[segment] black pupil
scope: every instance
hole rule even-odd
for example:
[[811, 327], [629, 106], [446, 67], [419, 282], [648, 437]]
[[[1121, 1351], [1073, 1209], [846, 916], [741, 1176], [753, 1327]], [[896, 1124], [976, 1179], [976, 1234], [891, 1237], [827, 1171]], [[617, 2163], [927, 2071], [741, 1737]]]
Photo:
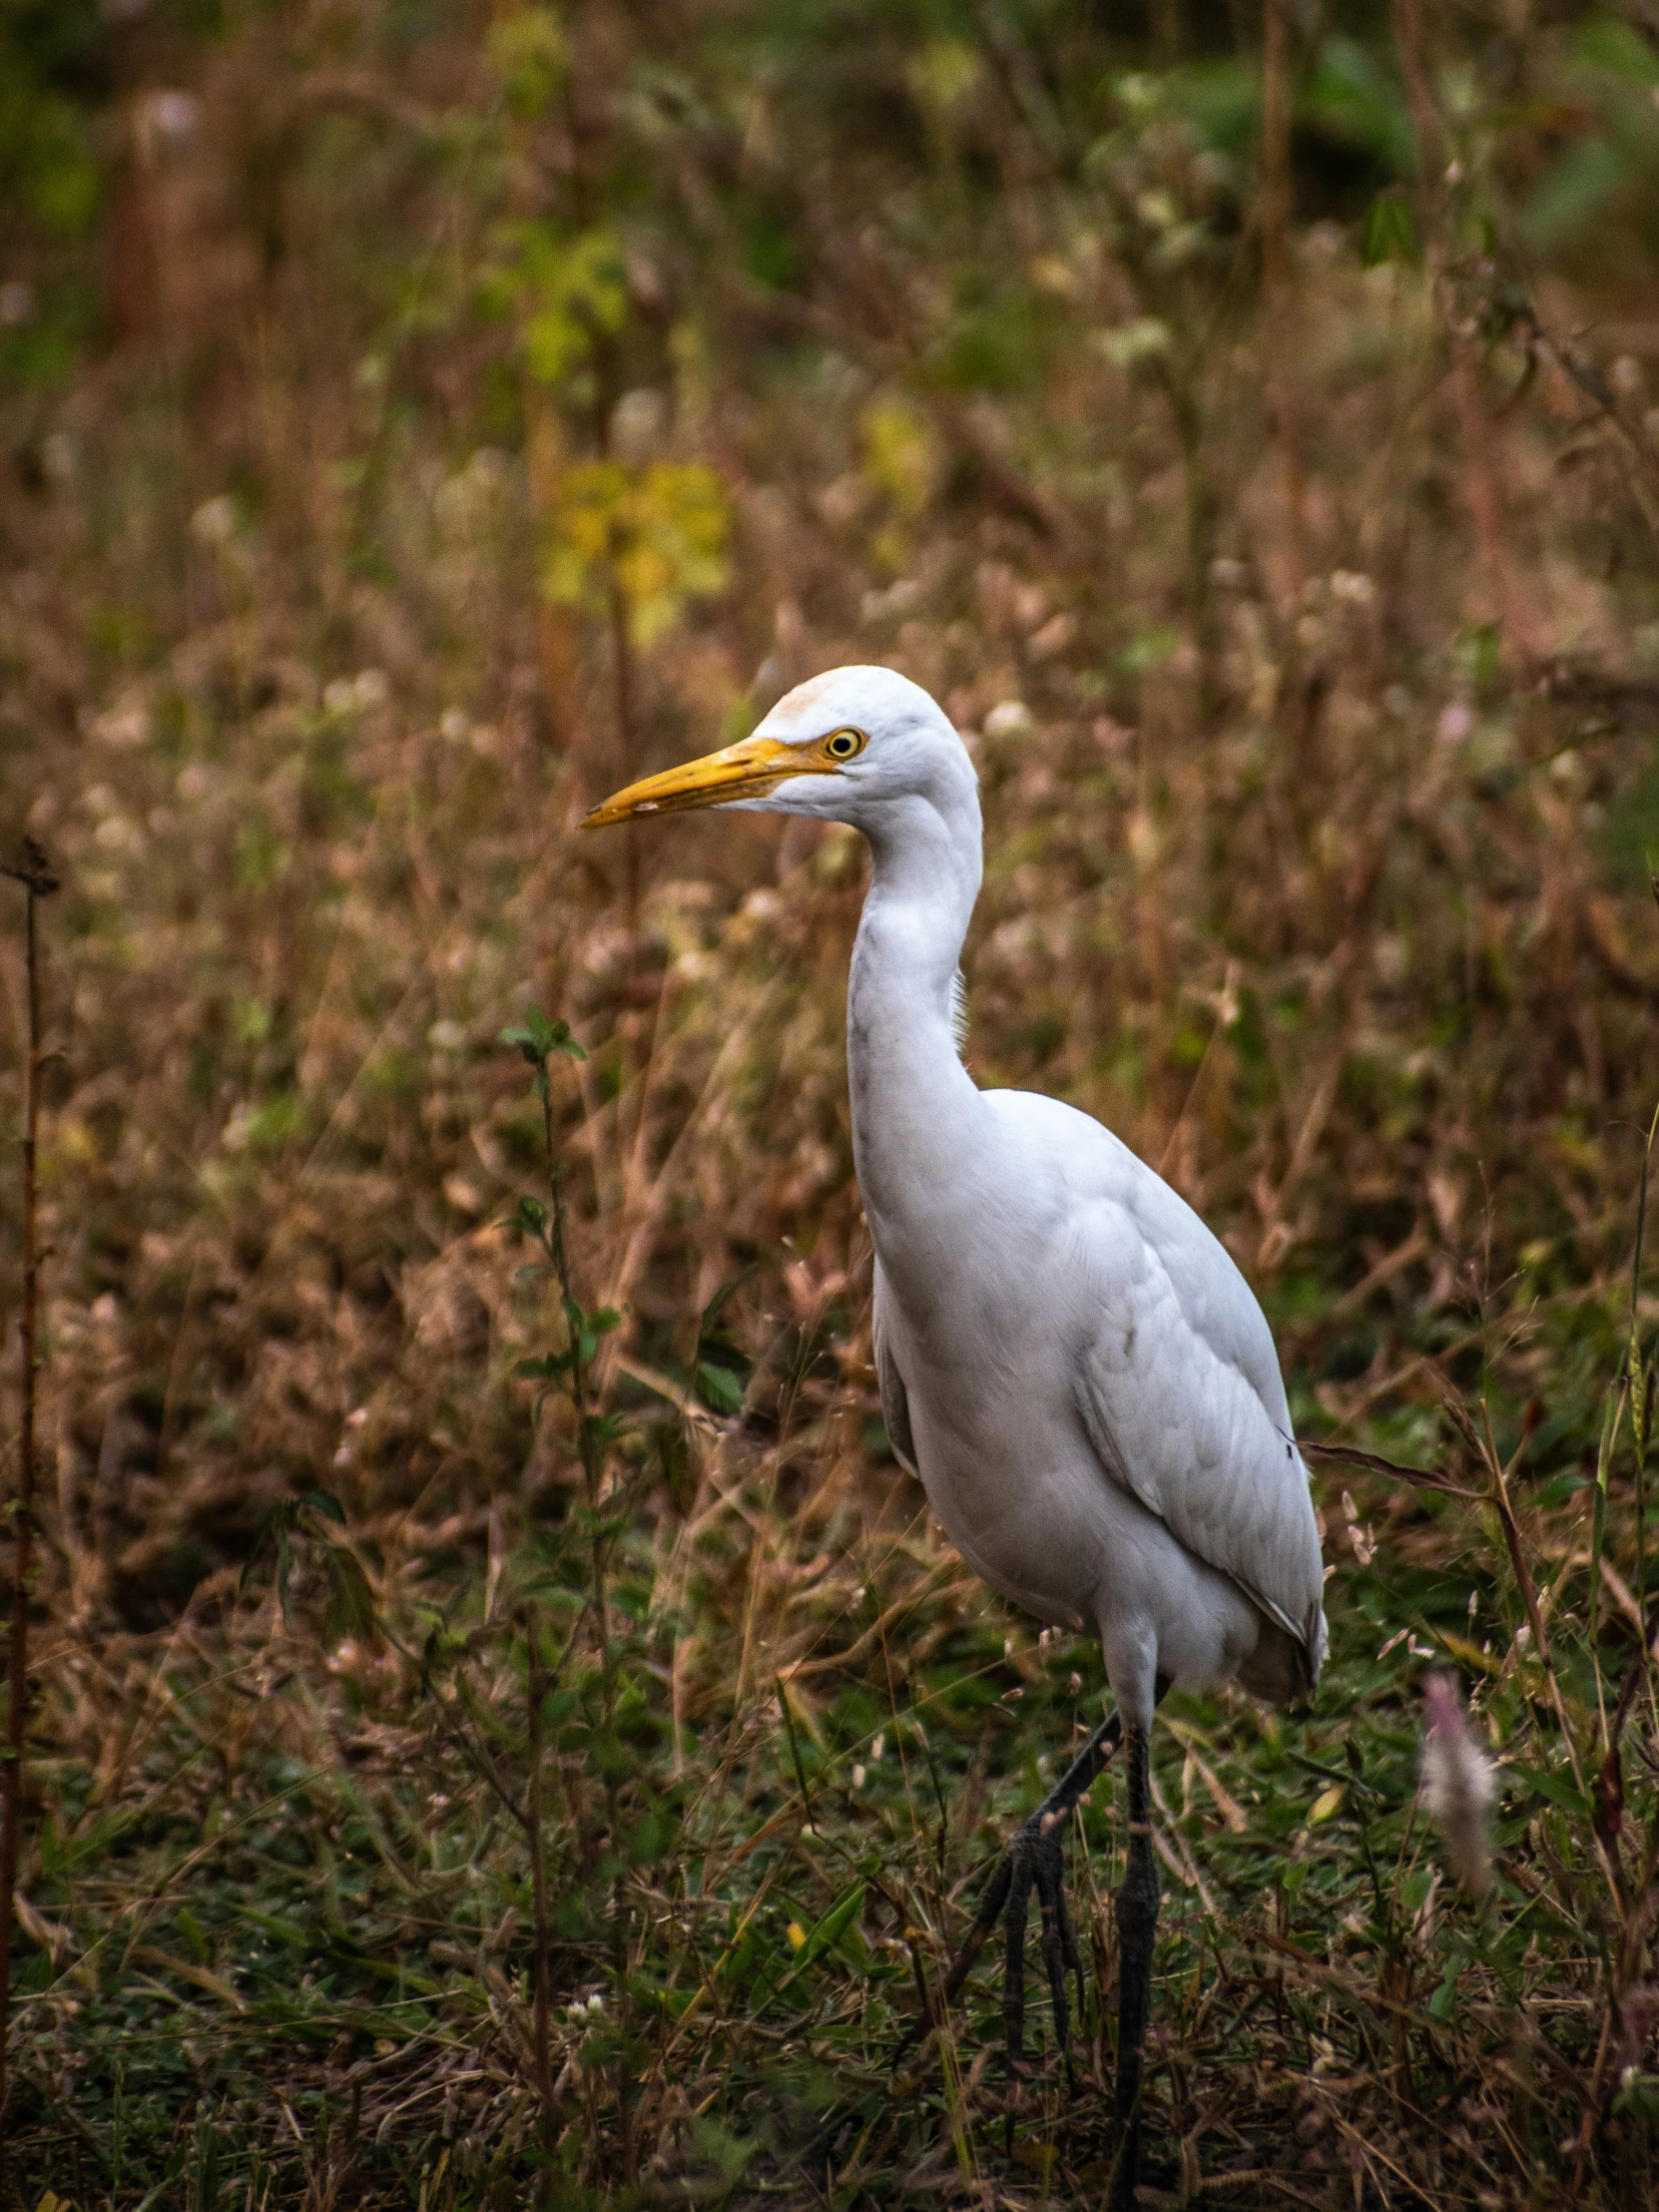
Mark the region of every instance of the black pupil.
[[849, 736], [843, 734], [835, 736], [830, 742], [830, 750], [838, 757], [845, 758], [852, 752], [854, 741]]

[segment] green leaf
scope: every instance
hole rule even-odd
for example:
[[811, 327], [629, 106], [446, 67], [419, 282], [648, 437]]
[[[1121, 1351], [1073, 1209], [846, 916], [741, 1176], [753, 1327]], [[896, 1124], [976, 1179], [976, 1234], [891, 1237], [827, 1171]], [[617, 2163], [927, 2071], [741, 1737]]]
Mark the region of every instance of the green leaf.
[[1612, 2108], [1615, 2114], [1634, 2118], [1650, 2131], [1659, 2129], [1659, 2076], [1632, 2067], [1626, 2067], [1620, 2076], [1620, 2086]]
[[346, 1525], [347, 1516], [341, 1502], [330, 1493], [318, 1488], [311, 1488], [303, 1492], [299, 1502], [326, 1517], [342, 1527]]
[[704, 463], [658, 460], [638, 470], [611, 459], [576, 463], [563, 472], [557, 513], [546, 546], [542, 578], [545, 594], [556, 603], [602, 609], [619, 592], [639, 642], [647, 646], [677, 623], [689, 602], [723, 592], [727, 579], [728, 495], [722, 479]]
[[696, 1372], [699, 1389], [706, 1402], [716, 1411], [735, 1416], [743, 1410], [745, 1391], [741, 1381], [727, 1368], [705, 1361], [698, 1364]]
[[570, 63], [567, 40], [556, 15], [550, 8], [532, 5], [511, 10], [497, 19], [485, 43], [485, 58], [500, 84], [508, 109], [521, 120], [533, 121], [545, 111], [569, 75]]
[[582, 1434], [586, 1448], [599, 1452], [608, 1450], [625, 1430], [628, 1424], [625, 1416], [615, 1413], [587, 1415], [582, 1425]]
[[1586, 1818], [1590, 1816], [1590, 1806], [1584, 1795], [1565, 1777], [1512, 1761], [1508, 1770], [1527, 1783], [1536, 1793], [1570, 1813]]
[[531, 1006], [523, 1024], [504, 1028], [499, 1034], [499, 1042], [518, 1050], [525, 1061], [541, 1073], [549, 1056], [556, 1052], [577, 1060], [587, 1059], [586, 1050], [573, 1036], [566, 1020], [549, 1018], [539, 1006]]
[[1593, 67], [1645, 89], [1659, 86], [1659, 61], [1650, 42], [1633, 23], [1620, 22], [1613, 13], [1597, 14], [1577, 32], [1573, 42], [1579, 59]]
[[699, 1323], [699, 1341], [716, 1339], [723, 1334], [722, 1319], [726, 1309], [739, 1290], [759, 1272], [758, 1264], [753, 1264], [720, 1286], [703, 1311]]
[[1370, 156], [1372, 163], [1398, 177], [1411, 173], [1416, 149], [1409, 111], [1397, 82], [1359, 41], [1339, 35], [1326, 39], [1316, 69], [1299, 98], [1297, 121], [1327, 141]]
[[551, 1381], [562, 1377], [569, 1368], [571, 1356], [567, 1353], [551, 1354], [537, 1358], [524, 1358], [515, 1363], [514, 1374], [518, 1379]]
[[570, 239], [559, 238], [547, 225], [524, 224], [516, 232], [524, 364], [537, 382], [558, 386], [589, 358], [596, 336], [619, 332], [627, 316], [628, 295], [625, 258], [619, 241], [609, 232], [594, 229]]
[[1433, 1869], [1426, 1867], [1419, 1867], [1406, 1876], [1401, 1885], [1401, 1904], [1406, 1916], [1414, 1917], [1421, 1909], [1432, 1887], [1433, 1881]]
[[293, 1500], [283, 1498], [273, 1505], [259, 1521], [239, 1583], [239, 1594], [246, 1591], [255, 1569], [267, 1551], [276, 1547], [292, 1514]]
[[1421, 256], [1414, 219], [1408, 202], [1399, 191], [1387, 190], [1376, 197], [1368, 210], [1363, 224], [1361, 247], [1363, 265], [1368, 269], [1387, 262], [1416, 263]]
[[867, 1884], [860, 1880], [840, 1896], [823, 1917], [808, 1933], [793, 1969], [780, 1986], [785, 1988], [804, 1971], [830, 1951], [840, 1939], [856, 1919], [866, 1893]]
[[379, 1642], [379, 1625], [371, 1589], [365, 1573], [355, 1554], [343, 1545], [330, 1544], [326, 1558], [332, 1587], [324, 1621], [325, 1636], [332, 1642], [348, 1636], [373, 1645]]

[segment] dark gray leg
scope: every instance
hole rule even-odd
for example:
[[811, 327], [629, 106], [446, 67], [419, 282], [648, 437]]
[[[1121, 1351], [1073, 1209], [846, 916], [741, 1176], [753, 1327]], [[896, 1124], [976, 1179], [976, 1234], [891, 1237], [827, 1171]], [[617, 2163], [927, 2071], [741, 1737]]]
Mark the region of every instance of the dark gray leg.
[[1063, 1778], [1019, 1830], [987, 1886], [973, 1925], [947, 1976], [944, 1992], [946, 2004], [955, 1999], [999, 1917], [1004, 1918], [1006, 1949], [1004, 2021], [1010, 2067], [1016, 2074], [1023, 2064], [1025, 1927], [1032, 1890], [1037, 1894], [1041, 1918], [1043, 1961], [1054, 2010], [1058, 2044], [1064, 2053], [1069, 2042], [1069, 2014], [1065, 1978], [1068, 1969], [1076, 1975], [1079, 2007], [1082, 2001], [1082, 1967], [1064, 1892], [1063, 1836], [1069, 1816], [1117, 1750], [1122, 1737], [1121, 1721], [1114, 1711], [1090, 1739]]
[[1123, 2130], [1114, 2167], [1109, 2212], [1134, 2212], [1140, 2165], [1144, 2047], [1150, 2006], [1153, 1953], [1160, 1894], [1150, 1821], [1149, 1747], [1146, 1732], [1131, 1727], [1126, 1739], [1126, 1771], [1128, 1804], [1126, 1874], [1117, 1898], [1120, 1984], [1118, 2053], [1115, 2095], [1116, 2113]]

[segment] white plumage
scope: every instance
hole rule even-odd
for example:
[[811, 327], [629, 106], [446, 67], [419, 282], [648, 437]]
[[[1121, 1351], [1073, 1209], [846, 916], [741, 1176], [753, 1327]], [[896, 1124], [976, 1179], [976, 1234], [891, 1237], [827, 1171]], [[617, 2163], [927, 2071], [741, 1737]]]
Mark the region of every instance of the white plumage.
[[[1145, 1737], [1168, 1684], [1203, 1690], [1233, 1679], [1274, 1701], [1314, 1686], [1326, 1644], [1319, 1535], [1267, 1320], [1232, 1259], [1183, 1200], [1105, 1128], [1073, 1108], [1034, 1093], [978, 1090], [958, 1058], [959, 954], [981, 878], [981, 821], [975, 772], [963, 744], [931, 697], [892, 671], [839, 668], [794, 690], [745, 743], [617, 794], [589, 823], [709, 804], [850, 823], [869, 839], [873, 869], [852, 955], [848, 1002], [848, 1066], [856, 1172], [875, 1251], [874, 1353], [888, 1433], [962, 1557], [998, 1591], [1047, 1621], [1098, 1630], [1118, 1718], [1131, 1746], [1131, 1877], [1120, 1903], [1127, 1979], [1142, 1921], [1147, 1976], [1157, 1896], [1143, 1802]], [[1015, 1846], [1009, 1928], [1011, 1980], [1031, 1884], [1043, 1903], [1046, 1959], [1064, 2041], [1063, 1965], [1076, 1959], [1054, 1866], [1060, 1823], [1117, 1742], [1112, 1721]], [[1132, 2203], [1138, 2153], [1139, 2033], [1125, 1989], [1118, 2092], [1127, 2125], [1114, 2196]], [[1019, 2059], [1019, 1991], [1007, 1993], [1011, 2052]]]

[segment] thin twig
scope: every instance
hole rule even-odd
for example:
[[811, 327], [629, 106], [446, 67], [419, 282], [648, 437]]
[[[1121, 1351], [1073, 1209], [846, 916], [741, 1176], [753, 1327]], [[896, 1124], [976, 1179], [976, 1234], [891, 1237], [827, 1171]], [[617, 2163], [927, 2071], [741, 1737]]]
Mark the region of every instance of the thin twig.
[[0, 872], [23, 884], [25, 892], [25, 958], [27, 985], [27, 1054], [23, 1156], [23, 1290], [21, 1328], [21, 1394], [18, 1482], [14, 1508], [7, 1727], [0, 1832], [0, 2162], [4, 2156], [4, 2116], [7, 2102], [11, 1982], [11, 1956], [22, 1809], [22, 1779], [28, 1704], [28, 1625], [31, 1596], [36, 1468], [35, 1449], [39, 1276], [37, 1149], [42, 1064], [40, 971], [36, 903], [56, 890], [59, 882], [35, 839], [25, 836], [21, 863], [0, 867]]
[[1431, 286], [1444, 328], [1464, 464], [1463, 493], [1475, 541], [1477, 559], [1500, 623], [1503, 658], [1514, 668], [1529, 666], [1537, 657], [1537, 622], [1528, 596], [1514, 569], [1489, 421], [1479, 388], [1472, 329], [1454, 297], [1445, 242], [1447, 193], [1455, 172], [1448, 160], [1448, 134], [1430, 81], [1419, 0], [1391, 0], [1394, 41], [1416, 142], [1421, 179], [1421, 215]]
[[544, 1704], [546, 1688], [538, 1607], [527, 1604], [525, 1622], [528, 1658], [529, 1732], [528, 1823], [531, 1860], [535, 1957], [533, 2016], [534, 2057], [544, 2159], [539, 2196], [544, 2205], [551, 2203], [556, 2123], [550, 2040], [550, 1986], [551, 1960], [545, 1856], [544, 1753]]
[[1507, 1477], [1492, 1437], [1489, 1411], [1483, 1398], [1481, 1402], [1481, 1428], [1477, 1431], [1461, 1403], [1448, 1394], [1444, 1402], [1455, 1424], [1483, 1462], [1491, 1484], [1491, 1494], [1532, 1635], [1533, 1645], [1547, 1682], [1577, 1789], [1585, 1791], [1577, 1745], [1568, 1721], [1543, 1620], [1508, 1488]]
[[[1653, 1422], [1653, 1380], [1645, 1366], [1639, 1340], [1639, 1297], [1650, 1172], [1655, 1139], [1659, 1132], [1659, 1106], [1655, 1107], [1644, 1147], [1638, 1194], [1638, 1211], [1631, 1266], [1630, 1315], [1626, 1361], [1626, 1382], [1631, 1395], [1634, 1446], [1636, 1601], [1640, 1618], [1640, 1638], [1644, 1677], [1651, 1690], [1652, 1658], [1646, 1622], [1645, 1565], [1645, 1469]], [[1659, 878], [1654, 879], [1655, 896], [1659, 899]]]
[[1430, 1470], [1405, 1466], [1376, 1454], [1346, 1445], [1311, 1441], [1298, 1437], [1297, 1446], [1304, 1457], [1352, 1465], [1407, 1482], [1413, 1486], [1447, 1495], [1472, 1499], [1480, 1494]]
[[1291, 0], [1266, 0], [1263, 18], [1263, 145], [1260, 211], [1265, 351], [1268, 363], [1267, 392], [1271, 431], [1278, 445], [1286, 505], [1287, 543], [1291, 563], [1293, 603], [1308, 574], [1306, 486], [1298, 436], [1291, 366], [1294, 342], [1291, 329], [1292, 285], [1288, 239], [1293, 197], [1291, 150], [1294, 92], [1291, 79]]

